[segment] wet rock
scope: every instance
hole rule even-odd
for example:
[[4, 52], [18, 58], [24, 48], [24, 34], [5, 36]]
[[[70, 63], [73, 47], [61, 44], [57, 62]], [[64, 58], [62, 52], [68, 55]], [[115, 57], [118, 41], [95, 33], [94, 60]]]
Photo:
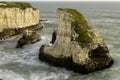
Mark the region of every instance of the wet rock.
[[48, 46], [49, 45], [43, 45], [41, 46], [39, 56], [40, 60], [46, 61], [55, 66], [64, 67], [68, 69], [72, 70], [75, 72], [86, 74], [91, 72], [103, 69], [110, 67], [113, 63], [113, 59], [112, 59], [107, 46], [104, 41], [104, 40], [99, 32], [93, 24], [82, 14], [76, 10], [72, 9], [64, 8], [59, 8], [57, 12], [58, 18], [58, 25], [57, 30], [53, 32], [53, 36], [51, 42], [52, 45]]
[[56, 39], [56, 34], [57, 36], [56, 31], [54, 31], [52, 35], [52, 39], [50, 43], [54, 44], [52, 43], [54, 43]]
[[34, 31], [29, 30], [25, 30], [23, 33], [23, 34], [22, 38], [19, 39], [17, 43], [17, 47], [16, 45], [17, 48], [21, 48], [25, 45], [34, 43], [40, 40], [41, 39], [39, 35]]

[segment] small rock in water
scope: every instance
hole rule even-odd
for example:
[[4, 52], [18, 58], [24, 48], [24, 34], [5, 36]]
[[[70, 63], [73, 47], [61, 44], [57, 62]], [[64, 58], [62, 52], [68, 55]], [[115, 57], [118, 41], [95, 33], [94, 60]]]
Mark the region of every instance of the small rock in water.
[[23, 34], [22, 38], [19, 39], [17, 43], [17, 47], [16, 45], [17, 48], [21, 48], [25, 45], [37, 42], [38, 41], [42, 38], [40, 38], [40, 35], [39, 35], [34, 31], [29, 30], [25, 30], [23, 33]]

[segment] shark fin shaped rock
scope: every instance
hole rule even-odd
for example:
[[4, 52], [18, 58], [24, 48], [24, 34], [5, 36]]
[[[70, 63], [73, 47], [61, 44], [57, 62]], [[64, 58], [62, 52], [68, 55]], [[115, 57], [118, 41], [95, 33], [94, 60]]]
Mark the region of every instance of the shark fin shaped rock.
[[46, 61], [47, 62], [55, 66], [64, 67], [68, 69], [72, 70], [75, 72], [86, 74], [91, 72], [101, 70], [109, 67], [113, 64], [113, 60], [109, 52], [109, 50], [101, 35], [94, 25], [82, 14], [78, 11], [74, 9], [64, 8], [58, 8], [57, 12], [58, 20], [58, 24], [57, 29], [53, 32], [53, 36], [51, 42], [52, 45], [43, 45], [41, 46], [39, 56], [40, 60]]

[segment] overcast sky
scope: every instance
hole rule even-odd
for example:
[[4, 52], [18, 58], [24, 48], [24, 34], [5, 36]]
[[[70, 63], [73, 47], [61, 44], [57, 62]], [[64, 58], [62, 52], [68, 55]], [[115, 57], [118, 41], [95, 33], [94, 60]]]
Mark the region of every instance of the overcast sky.
[[120, 0], [0, 0], [3, 1], [120, 1]]

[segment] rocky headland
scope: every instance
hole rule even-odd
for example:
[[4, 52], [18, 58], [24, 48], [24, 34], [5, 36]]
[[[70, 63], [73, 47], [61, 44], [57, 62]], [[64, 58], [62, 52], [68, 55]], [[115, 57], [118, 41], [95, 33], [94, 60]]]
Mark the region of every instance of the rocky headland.
[[31, 4], [23, 2], [0, 2], [0, 39], [5, 39], [10, 37], [14, 35], [22, 33], [25, 29], [30, 30], [38, 30], [42, 28], [42, 26], [39, 20], [40, 20], [40, 11], [36, 8], [34, 8]]
[[62, 8], [57, 9], [58, 23], [57, 29], [53, 32], [53, 36], [51, 42], [49, 43], [53, 45], [42, 45], [40, 49], [39, 58], [39, 59], [47, 62], [55, 66], [64, 67], [68, 69], [72, 70], [75, 72], [86, 74], [91, 72], [96, 71], [110, 67], [113, 63], [113, 59], [112, 59], [108, 48], [101, 35], [94, 25], [82, 14], [78, 11], [74, 9]]

